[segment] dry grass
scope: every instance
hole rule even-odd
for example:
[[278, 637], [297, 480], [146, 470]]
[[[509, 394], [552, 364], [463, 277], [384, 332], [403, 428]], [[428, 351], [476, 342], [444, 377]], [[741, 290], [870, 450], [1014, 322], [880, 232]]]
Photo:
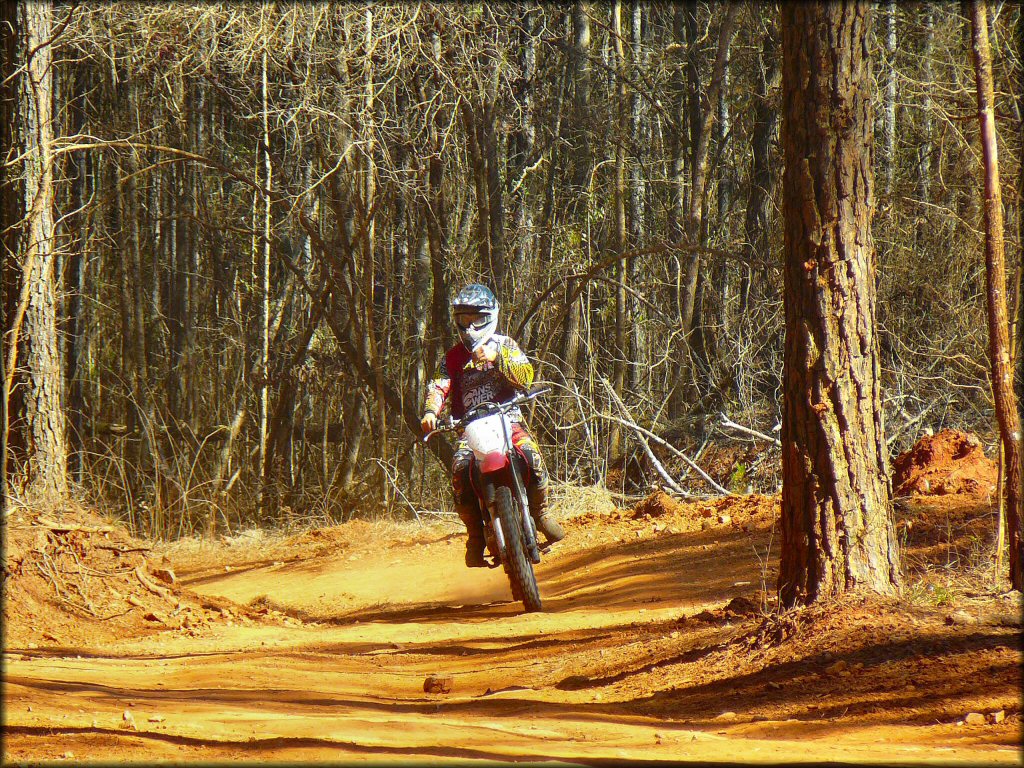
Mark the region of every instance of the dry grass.
[[560, 519], [568, 519], [587, 513], [597, 513], [610, 512], [617, 509], [612, 492], [606, 488], [596, 485], [584, 487], [566, 484], [558, 484], [552, 483], [549, 488], [549, 506], [554, 515]]

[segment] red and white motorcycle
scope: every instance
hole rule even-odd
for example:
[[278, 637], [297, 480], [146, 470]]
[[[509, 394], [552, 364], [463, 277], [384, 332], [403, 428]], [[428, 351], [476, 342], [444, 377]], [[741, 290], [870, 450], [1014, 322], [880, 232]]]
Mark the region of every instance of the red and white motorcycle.
[[541, 560], [535, 523], [530, 513], [524, 478], [529, 470], [525, 458], [515, 449], [511, 439], [512, 423], [508, 416], [508, 411], [550, 390], [544, 388], [518, 394], [506, 403], [485, 402], [470, 408], [461, 419], [446, 418], [423, 437], [425, 442], [438, 433], [463, 429], [463, 438], [473, 452], [474, 459], [471, 463], [470, 476], [481, 510], [485, 510], [484, 529], [488, 550], [492, 558], [491, 567], [503, 566], [511, 586], [513, 598], [521, 601], [528, 612], [542, 611], [542, 604], [533, 568]]

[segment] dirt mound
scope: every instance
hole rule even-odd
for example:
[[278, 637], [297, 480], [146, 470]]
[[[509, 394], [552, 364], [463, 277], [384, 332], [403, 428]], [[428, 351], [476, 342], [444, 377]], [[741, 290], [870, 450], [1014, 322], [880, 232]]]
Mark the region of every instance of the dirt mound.
[[743, 523], [771, 521], [779, 516], [780, 495], [736, 494], [699, 501], [684, 501], [677, 499], [662, 491], [658, 490], [650, 494], [631, 508], [629, 516], [635, 519], [665, 517], [680, 521], [699, 521], [713, 518], [723, 523]]
[[636, 518], [653, 517], [659, 517], [665, 515], [683, 515], [686, 511], [685, 504], [662, 491], [658, 490], [650, 494], [635, 505], [632, 509], [632, 517]]
[[986, 498], [995, 491], [997, 482], [997, 463], [986, 457], [980, 440], [974, 435], [955, 430], [943, 430], [937, 434], [924, 436], [912, 448], [896, 457], [893, 463], [893, 485], [896, 496], [907, 496], [912, 494], [931, 495], [964, 494]]
[[152, 544], [130, 536], [121, 526], [110, 524], [86, 509], [70, 507], [44, 512], [25, 508], [12, 514], [5, 523], [5, 554], [2, 571], [3, 607], [3, 638], [5, 647], [33, 648], [42, 645], [88, 645], [168, 630], [196, 636], [213, 622], [249, 622], [262, 619], [278, 619], [268, 611], [248, 611], [221, 599], [201, 598], [178, 585], [172, 570], [152, 556]]
[[565, 520], [571, 535], [584, 537], [594, 543], [607, 540], [626, 541], [652, 532], [656, 535], [673, 535], [712, 530], [731, 530], [735, 532], [746, 532], [770, 528], [779, 518], [780, 495], [732, 495], [700, 500], [679, 499], [661, 490], [656, 490], [629, 507], [593, 510], [574, 515]]

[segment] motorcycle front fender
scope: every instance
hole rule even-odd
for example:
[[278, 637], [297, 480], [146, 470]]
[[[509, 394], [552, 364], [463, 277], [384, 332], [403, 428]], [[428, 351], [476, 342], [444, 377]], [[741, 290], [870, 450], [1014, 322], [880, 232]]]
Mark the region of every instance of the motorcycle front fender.
[[485, 474], [493, 473], [503, 469], [509, 464], [508, 456], [503, 452], [492, 452], [485, 455], [480, 462], [480, 471]]

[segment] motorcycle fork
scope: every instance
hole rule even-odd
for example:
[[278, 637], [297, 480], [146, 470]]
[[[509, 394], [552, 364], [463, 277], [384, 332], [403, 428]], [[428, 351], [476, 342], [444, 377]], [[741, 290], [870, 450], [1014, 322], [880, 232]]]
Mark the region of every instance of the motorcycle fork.
[[485, 527], [489, 527], [495, 540], [497, 552], [500, 557], [505, 551], [505, 537], [494, 511], [495, 488], [503, 483], [498, 483], [496, 475], [503, 475], [504, 471], [486, 474], [481, 472], [475, 459], [471, 465], [471, 482], [477, 495], [478, 503], [484, 516]]
[[534, 564], [540, 563], [540, 554], [537, 542], [536, 528], [529, 510], [529, 503], [520, 467], [527, 463], [516, 448], [506, 422], [503, 418], [502, 425], [507, 450], [508, 464], [507, 469], [511, 476], [510, 488], [518, 505], [521, 516], [521, 526], [528, 556]]
[[472, 464], [471, 477], [482, 510], [486, 513], [487, 521], [495, 538], [498, 552], [505, 553], [506, 541], [494, 508], [495, 488], [504, 486], [509, 488], [521, 517], [521, 526], [528, 555], [533, 563], [540, 563], [540, 555], [537, 543], [536, 529], [529, 511], [529, 504], [523, 480], [522, 457], [513, 451], [505, 468], [496, 472], [483, 474], [475, 462]]

